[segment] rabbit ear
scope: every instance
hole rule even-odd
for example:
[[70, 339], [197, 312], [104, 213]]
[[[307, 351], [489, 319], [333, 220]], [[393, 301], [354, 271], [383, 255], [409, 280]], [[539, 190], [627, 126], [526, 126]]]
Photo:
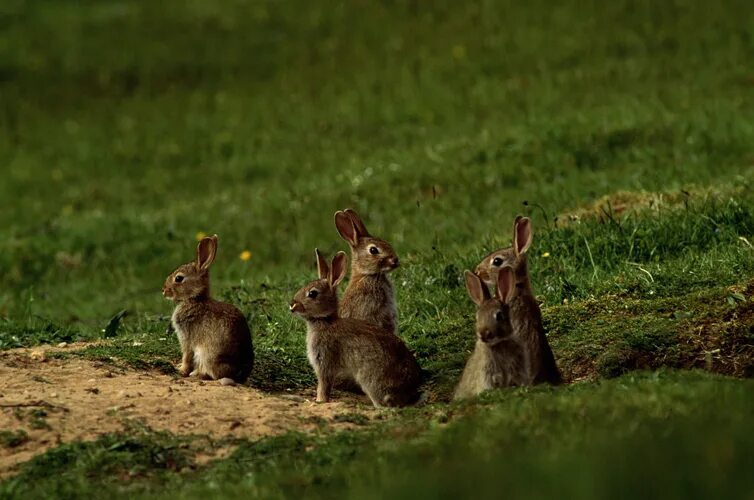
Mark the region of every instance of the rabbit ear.
[[347, 257], [345, 253], [340, 250], [333, 258], [332, 260], [330, 277], [329, 278], [331, 288], [335, 288], [343, 279], [345, 277], [347, 264]]
[[330, 271], [326, 259], [321, 255], [318, 249], [315, 249], [315, 254], [317, 259], [317, 263], [318, 273], [320, 279], [328, 279], [329, 281]]
[[508, 303], [512, 298], [515, 288], [515, 278], [513, 270], [510, 266], [504, 266], [499, 271], [497, 278], [497, 298], [504, 304]]
[[353, 210], [349, 208], [344, 211], [348, 216], [351, 220], [356, 230], [358, 238], [370, 236], [362, 220], [357, 213]]
[[197, 270], [204, 270], [208, 269], [215, 259], [217, 250], [218, 235], [214, 235], [212, 236], [203, 238], [199, 243], [197, 247], [197, 257], [196, 264]]
[[518, 216], [514, 224], [513, 249], [516, 256], [519, 256], [527, 251], [532, 242], [533, 236], [532, 231], [531, 220], [526, 217]]
[[342, 211], [335, 212], [335, 222], [336, 228], [343, 239], [348, 242], [351, 246], [355, 246], [358, 241], [358, 236], [356, 227], [346, 212]]
[[465, 280], [468, 293], [474, 303], [479, 306], [486, 300], [490, 298], [489, 290], [485, 284], [480, 279], [477, 275], [467, 270], [465, 273]]

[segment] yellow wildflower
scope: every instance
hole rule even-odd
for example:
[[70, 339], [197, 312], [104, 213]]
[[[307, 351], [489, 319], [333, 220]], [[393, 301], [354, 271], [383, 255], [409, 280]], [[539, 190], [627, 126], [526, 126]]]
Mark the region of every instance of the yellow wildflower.
[[548, 252], [544, 252], [541, 256], [545, 258], [550, 257], [550, 253]]
[[250, 251], [249, 250], [245, 250], [240, 253], [239, 258], [244, 261], [249, 261], [252, 255]]

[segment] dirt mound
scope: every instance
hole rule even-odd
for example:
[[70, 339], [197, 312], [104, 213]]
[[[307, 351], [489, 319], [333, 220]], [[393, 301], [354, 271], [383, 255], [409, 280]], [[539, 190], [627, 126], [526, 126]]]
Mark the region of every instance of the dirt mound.
[[324, 420], [336, 429], [353, 426], [344, 415], [357, 413], [368, 418], [378, 414], [366, 401], [354, 396], [341, 396], [335, 403], [314, 404], [314, 391], [285, 395], [268, 395], [247, 386], [221, 386], [218, 382], [176, 378], [155, 372], [142, 372], [77, 358], [63, 359], [49, 359], [50, 348], [14, 350], [0, 353], [0, 426], [7, 442], [0, 443], [0, 475], [6, 475], [18, 464], [60, 443], [82, 440], [91, 440], [102, 434], [121, 430], [131, 421], [136, 420], [156, 430], [166, 430], [176, 434], [192, 434], [254, 438], [283, 433], [290, 430], [309, 431], [318, 427]]
[[628, 191], [619, 191], [608, 194], [584, 206], [557, 215], [558, 226], [563, 226], [591, 219], [596, 219], [605, 222], [611, 219], [618, 219], [631, 212], [651, 211], [657, 213], [663, 209], [678, 207], [688, 202], [709, 199], [734, 196], [742, 192], [743, 188], [739, 186], [727, 186], [705, 187], [690, 186], [683, 190], [668, 192]]

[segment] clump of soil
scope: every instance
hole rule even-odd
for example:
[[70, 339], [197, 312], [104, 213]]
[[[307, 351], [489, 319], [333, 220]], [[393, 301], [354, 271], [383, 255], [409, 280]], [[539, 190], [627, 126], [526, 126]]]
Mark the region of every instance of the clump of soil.
[[309, 431], [319, 428], [323, 422], [334, 428], [351, 428], [369, 421], [377, 413], [366, 400], [353, 396], [338, 395], [337, 401], [325, 404], [314, 404], [314, 391], [292, 394], [268, 395], [247, 386], [222, 386], [219, 382], [177, 378], [157, 372], [136, 371], [79, 358], [51, 359], [48, 355], [50, 348], [13, 350], [0, 353], [0, 429], [25, 434], [25, 439], [12, 446], [0, 446], [0, 475], [6, 475], [17, 465], [50, 448], [65, 442], [92, 440], [103, 434], [123, 430], [130, 422], [137, 421], [156, 430], [164, 430], [176, 434], [196, 434], [217, 437], [255, 438], [284, 433], [291, 430]]

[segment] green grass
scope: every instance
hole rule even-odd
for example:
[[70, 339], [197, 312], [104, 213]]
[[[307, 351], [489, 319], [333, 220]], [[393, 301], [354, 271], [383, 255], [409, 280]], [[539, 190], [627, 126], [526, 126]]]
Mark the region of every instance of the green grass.
[[[437, 406], [394, 414], [395, 426], [334, 436], [288, 436], [239, 447], [238, 456], [204, 470], [183, 447], [166, 469], [157, 456], [177, 438], [142, 431], [52, 450], [3, 486], [7, 492], [70, 495], [77, 491], [145, 491], [166, 497], [170, 486], [191, 497], [216, 485], [229, 495], [249, 488], [261, 496], [295, 494], [296, 484], [317, 496], [366, 494], [383, 481], [385, 494], [486, 492], [504, 478], [513, 494], [544, 497], [548, 488], [572, 497], [635, 496], [641, 484], [655, 497], [752, 495], [745, 479], [747, 429], [741, 415], [752, 410], [738, 394], [751, 383], [696, 374], [648, 375], [633, 383], [631, 370], [694, 367], [743, 378], [754, 374], [754, 307], [751, 300], [754, 271], [754, 73], [754, 12], [745, 1], [512, 2], [290, 2], [100, 1], [69, 2], [5, 0], [0, 11], [0, 349], [111, 337], [74, 355], [173, 374], [179, 346], [167, 329], [171, 306], [159, 293], [165, 275], [193, 256], [197, 232], [220, 234], [220, 249], [212, 274], [214, 295], [234, 303], [247, 315], [254, 333], [257, 363], [250, 385], [268, 391], [309, 388], [315, 382], [304, 353], [304, 325], [290, 316], [286, 306], [296, 289], [314, 276], [314, 247], [330, 253], [346, 247], [333, 228], [332, 213], [349, 205], [360, 211], [372, 232], [393, 242], [403, 264], [394, 274], [402, 334], [426, 371], [434, 400], [447, 400], [473, 344], [473, 311], [460, 277], [490, 249], [510, 242], [511, 221], [518, 212], [532, 216], [536, 230], [530, 265], [556, 357], [568, 378], [590, 381], [550, 393], [546, 390], [499, 393], [457, 409]], [[467, 449], [489, 410], [492, 422], [514, 429], [480, 457]], [[620, 191], [663, 197], [668, 203], [623, 211], [608, 203], [593, 211], [595, 200]], [[350, 456], [404, 425], [407, 433], [352, 465]], [[112, 464], [137, 474], [98, 474], [112, 463], [106, 450], [123, 439], [137, 439]], [[26, 484], [81, 455], [83, 461], [65, 474]], [[576, 406], [592, 416], [595, 432], [577, 424]], [[536, 430], [525, 420], [541, 411], [552, 418]], [[595, 215], [573, 223], [564, 215], [585, 207]], [[420, 470], [412, 486], [407, 472], [432, 459], [439, 466]], [[445, 427], [433, 414], [466, 413]], [[650, 489], [659, 470], [668, 489]], [[667, 421], [653, 413], [656, 403], [665, 405]], [[257, 456], [276, 456], [264, 469]], [[244, 249], [253, 252], [250, 262], [238, 258]], [[544, 439], [545, 461], [535, 455]]]
[[14, 448], [19, 446], [23, 444], [28, 441], [28, 435], [25, 431], [21, 430], [13, 431], [4, 430], [0, 432], [0, 445], [7, 448]]

